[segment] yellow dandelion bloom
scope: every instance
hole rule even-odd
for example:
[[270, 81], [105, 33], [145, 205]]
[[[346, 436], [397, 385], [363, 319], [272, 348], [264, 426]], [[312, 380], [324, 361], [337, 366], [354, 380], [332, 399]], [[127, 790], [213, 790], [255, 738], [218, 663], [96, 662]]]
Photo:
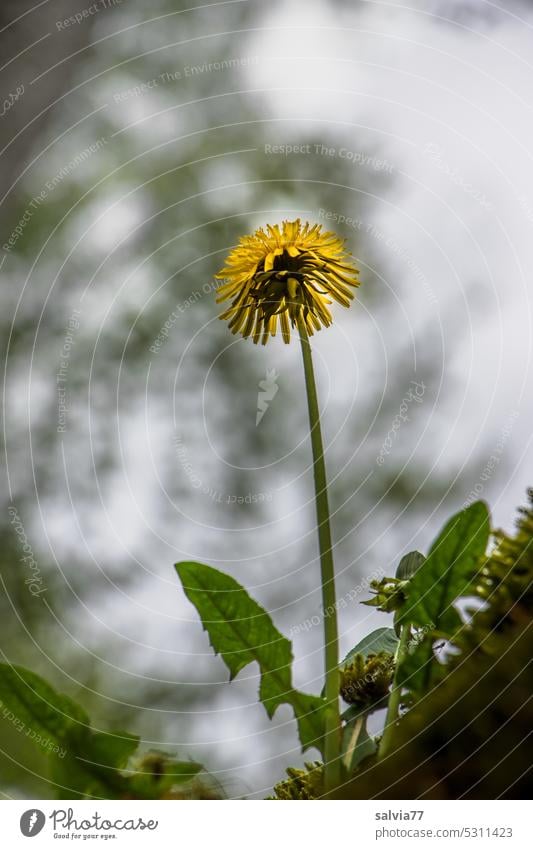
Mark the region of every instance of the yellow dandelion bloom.
[[218, 289], [217, 302], [231, 299], [231, 304], [220, 317], [229, 321], [229, 326], [234, 334], [241, 333], [245, 337], [252, 336], [254, 343], [266, 344], [269, 337], [276, 335], [278, 316], [284, 343], [290, 342], [290, 326], [296, 326], [301, 313], [309, 336], [332, 323], [332, 317], [328, 306], [334, 300], [348, 308], [353, 295], [353, 289], [359, 285], [358, 270], [354, 267], [351, 255], [344, 247], [344, 242], [333, 232], [323, 231], [320, 224], [301, 223], [300, 219], [257, 229], [253, 234], [242, 237], [238, 246], [231, 251], [224, 267], [215, 277], [226, 281]]

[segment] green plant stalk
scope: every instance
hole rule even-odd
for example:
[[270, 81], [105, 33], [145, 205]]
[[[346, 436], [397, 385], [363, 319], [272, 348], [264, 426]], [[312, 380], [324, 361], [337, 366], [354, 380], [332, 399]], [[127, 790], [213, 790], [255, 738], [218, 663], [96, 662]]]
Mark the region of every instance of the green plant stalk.
[[339, 653], [336, 596], [326, 473], [317, 393], [312, 359], [311, 346], [301, 310], [298, 319], [298, 324], [304, 368], [313, 459], [316, 510], [321, 571], [322, 597], [324, 616], [325, 684], [326, 707], [325, 711], [324, 778], [326, 793], [340, 784], [341, 756], [340, 748], [341, 740], [339, 701]]
[[363, 710], [355, 723], [353, 729], [349, 730], [345, 725], [344, 732], [345, 734], [349, 734], [348, 742], [345, 748], [345, 752], [343, 758], [343, 765], [348, 772], [349, 770], [354, 751], [358, 744], [362, 733], [365, 728], [366, 722], [366, 716]]
[[391, 750], [394, 731], [394, 727], [399, 715], [399, 711], [402, 686], [398, 684], [399, 668], [407, 652], [411, 630], [410, 624], [406, 624], [401, 627], [400, 634], [400, 638], [395, 655], [395, 672], [391, 692], [389, 698], [388, 705], [383, 734], [379, 748], [378, 759], [385, 757]]

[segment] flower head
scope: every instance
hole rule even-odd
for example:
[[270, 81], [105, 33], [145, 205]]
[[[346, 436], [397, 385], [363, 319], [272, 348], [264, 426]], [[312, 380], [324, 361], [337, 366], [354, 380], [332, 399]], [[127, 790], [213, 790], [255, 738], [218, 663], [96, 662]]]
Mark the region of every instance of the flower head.
[[368, 708], [376, 705], [389, 693], [389, 687], [392, 682], [394, 671], [394, 658], [392, 654], [384, 651], [374, 654], [370, 654], [365, 658], [362, 654], [358, 654], [353, 657], [351, 663], [341, 668], [340, 683], [340, 695], [346, 703], [362, 708]]
[[241, 333], [245, 337], [252, 336], [254, 343], [266, 344], [269, 337], [276, 334], [278, 316], [284, 343], [290, 342], [290, 326], [295, 326], [302, 314], [309, 335], [331, 324], [332, 318], [328, 306], [334, 300], [348, 307], [353, 296], [353, 289], [359, 285], [358, 271], [353, 265], [351, 255], [344, 247], [344, 242], [332, 232], [323, 231], [320, 224], [301, 224], [300, 219], [256, 230], [253, 234], [242, 237], [238, 246], [231, 251], [224, 267], [215, 277], [227, 281], [218, 288], [217, 302], [231, 299], [231, 304], [220, 317], [229, 320], [229, 326], [233, 333]]

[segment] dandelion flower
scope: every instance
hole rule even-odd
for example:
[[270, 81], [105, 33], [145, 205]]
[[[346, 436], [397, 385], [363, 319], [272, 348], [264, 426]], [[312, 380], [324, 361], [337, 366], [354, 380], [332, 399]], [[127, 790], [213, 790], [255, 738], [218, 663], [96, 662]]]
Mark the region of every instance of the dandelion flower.
[[301, 314], [309, 336], [333, 322], [329, 307], [333, 300], [348, 308], [353, 295], [353, 289], [359, 285], [358, 270], [354, 267], [351, 255], [344, 247], [344, 242], [333, 232], [323, 231], [320, 224], [301, 223], [300, 219], [257, 229], [253, 234], [242, 237], [238, 246], [231, 251], [222, 270], [215, 277], [226, 281], [218, 289], [217, 302], [231, 299], [231, 304], [220, 317], [229, 321], [229, 327], [234, 334], [240, 333], [245, 337], [251, 336], [255, 345], [261, 340], [263, 345], [276, 334], [278, 317], [284, 342], [289, 343], [291, 326], [295, 327]]

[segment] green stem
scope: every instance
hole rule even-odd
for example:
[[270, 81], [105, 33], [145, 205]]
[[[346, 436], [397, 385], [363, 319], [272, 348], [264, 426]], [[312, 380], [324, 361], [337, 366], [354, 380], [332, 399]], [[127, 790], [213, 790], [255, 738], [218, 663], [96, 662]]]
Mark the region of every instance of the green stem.
[[399, 669], [408, 649], [411, 630], [409, 623], [401, 627], [400, 634], [400, 638], [395, 655], [395, 672], [391, 692], [389, 698], [384, 730], [379, 749], [378, 758], [381, 759], [389, 753], [392, 747], [395, 725], [399, 715], [399, 711], [402, 687], [399, 683]]
[[349, 774], [352, 770], [351, 768], [355, 749], [360, 741], [362, 734], [366, 729], [367, 714], [363, 710], [355, 720], [353, 724], [347, 723], [344, 728], [344, 734], [349, 736], [344, 748], [343, 763], [345, 769]]
[[306, 384], [313, 462], [316, 510], [319, 542], [324, 623], [325, 665], [325, 694], [326, 698], [325, 719], [325, 787], [326, 793], [340, 784], [340, 737], [338, 643], [337, 611], [326, 473], [317, 393], [312, 358], [311, 348], [303, 316], [301, 311], [298, 317], [298, 328], [300, 337]]

